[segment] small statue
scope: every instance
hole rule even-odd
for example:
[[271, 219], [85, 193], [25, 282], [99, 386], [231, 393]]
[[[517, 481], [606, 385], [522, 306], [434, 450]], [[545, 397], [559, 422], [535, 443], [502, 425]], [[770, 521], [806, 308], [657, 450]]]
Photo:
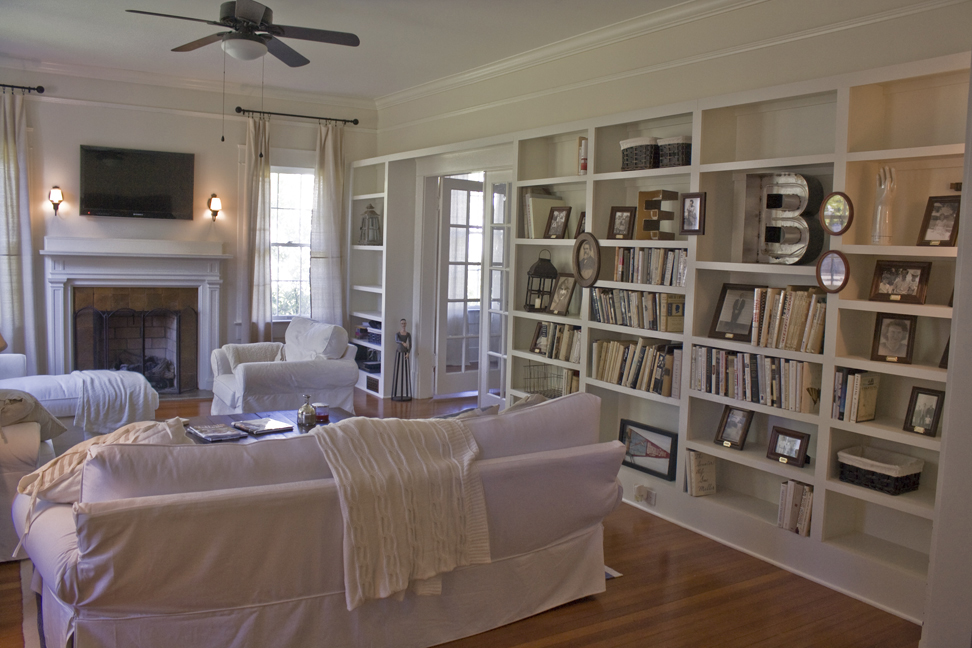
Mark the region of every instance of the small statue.
[[396, 333], [395, 338], [397, 345], [393, 374], [392, 391], [392, 401], [408, 401], [412, 400], [410, 378], [410, 362], [411, 334], [406, 330], [407, 322], [404, 318], [400, 320], [400, 331]]
[[892, 237], [891, 207], [896, 189], [896, 178], [894, 168], [884, 167], [878, 172], [875, 202], [875, 211], [871, 239], [871, 243], [877, 245], [890, 245]]

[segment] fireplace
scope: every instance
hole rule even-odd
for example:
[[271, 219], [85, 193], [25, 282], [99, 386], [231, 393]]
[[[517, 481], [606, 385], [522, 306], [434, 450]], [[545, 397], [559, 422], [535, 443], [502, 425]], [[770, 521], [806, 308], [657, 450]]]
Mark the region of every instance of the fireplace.
[[74, 310], [74, 367], [79, 370], [94, 369], [124, 370], [142, 373], [158, 393], [178, 393], [198, 389], [197, 360], [198, 336], [198, 314], [194, 307], [198, 300], [197, 289], [153, 287], [138, 288], [116, 287], [74, 287], [73, 292]]

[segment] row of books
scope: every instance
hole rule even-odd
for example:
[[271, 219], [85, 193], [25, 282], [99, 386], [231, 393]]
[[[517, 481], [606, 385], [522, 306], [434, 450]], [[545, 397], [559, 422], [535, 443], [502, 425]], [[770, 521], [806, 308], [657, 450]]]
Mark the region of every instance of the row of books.
[[658, 293], [621, 289], [591, 288], [591, 319], [596, 322], [666, 332], [682, 332], [684, 327], [684, 317], [685, 295]]
[[737, 352], [707, 347], [695, 346], [693, 350], [691, 364], [691, 388], [694, 390], [802, 413], [814, 413], [818, 408], [821, 380], [821, 365], [802, 361], [790, 360], [747, 352]]
[[651, 392], [666, 397], [679, 398], [682, 360], [682, 344], [653, 343], [643, 338], [636, 341], [598, 340], [592, 344], [592, 357], [593, 377], [597, 380], [641, 391]]
[[714, 456], [688, 449], [686, 460], [686, 470], [687, 474], [686, 489], [689, 495], [695, 497], [716, 494], [716, 460]]
[[687, 266], [687, 249], [637, 248], [618, 247], [615, 251], [615, 256], [613, 280], [615, 281], [680, 287], [685, 285]]
[[778, 526], [803, 536], [809, 536], [813, 497], [813, 487], [793, 480], [789, 480], [781, 484], [778, 518]]
[[879, 374], [860, 370], [837, 367], [835, 371], [834, 382], [834, 395], [831, 415], [834, 419], [851, 422], [863, 422], [873, 420], [876, 414], [876, 407], [879, 384]]
[[776, 288], [759, 288], [755, 289], [752, 343], [756, 346], [811, 353], [821, 353], [825, 325], [826, 305], [825, 296], [818, 287], [798, 286], [789, 286], [784, 289]]
[[579, 390], [579, 380], [580, 376], [579, 371], [570, 369], [563, 369], [563, 379], [562, 383], [563, 387], [561, 395], [566, 395], [578, 392]]
[[581, 345], [581, 326], [542, 321], [537, 323], [530, 351], [546, 357], [574, 363], [580, 363]]

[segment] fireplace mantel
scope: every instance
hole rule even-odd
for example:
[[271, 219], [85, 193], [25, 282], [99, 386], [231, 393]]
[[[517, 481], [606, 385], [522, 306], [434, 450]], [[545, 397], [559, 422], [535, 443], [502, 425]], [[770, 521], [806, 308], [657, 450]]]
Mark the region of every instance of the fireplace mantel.
[[223, 244], [219, 242], [129, 239], [104, 239], [65, 237], [45, 237], [44, 249], [40, 253], [45, 259], [46, 295], [48, 330], [48, 370], [52, 375], [71, 372], [74, 354], [71, 320], [74, 310], [72, 290], [74, 286], [163, 287], [195, 287], [198, 291], [198, 335], [199, 339], [198, 374], [200, 388], [211, 389], [213, 380], [209, 360], [212, 350], [218, 346], [220, 327], [221, 262], [232, 257], [223, 253]]

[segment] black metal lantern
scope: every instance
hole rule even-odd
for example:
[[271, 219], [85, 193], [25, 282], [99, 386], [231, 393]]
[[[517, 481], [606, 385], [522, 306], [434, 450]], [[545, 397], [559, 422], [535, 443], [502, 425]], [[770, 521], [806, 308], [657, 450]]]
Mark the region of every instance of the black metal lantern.
[[[555, 266], [551, 263], [549, 250], [543, 249], [538, 259], [530, 268], [527, 273], [527, 286], [525, 306], [526, 310], [531, 312], [544, 311], [548, 309], [558, 277], [558, 272]], [[541, 257], [544, 252], [548, 254], [547, 258]]]
[[362, 218], [359, 233], [359, 244], [364, 245], [382, 245], [381, 221], [381, 217], [375, 210], [373, 204], [368, 204]]

